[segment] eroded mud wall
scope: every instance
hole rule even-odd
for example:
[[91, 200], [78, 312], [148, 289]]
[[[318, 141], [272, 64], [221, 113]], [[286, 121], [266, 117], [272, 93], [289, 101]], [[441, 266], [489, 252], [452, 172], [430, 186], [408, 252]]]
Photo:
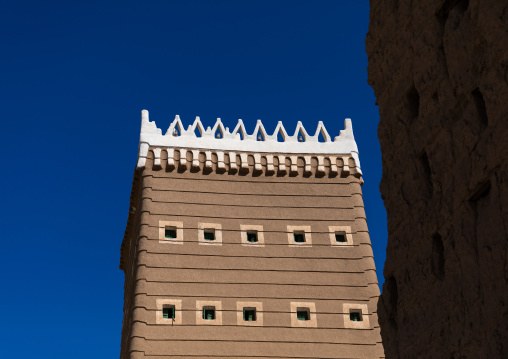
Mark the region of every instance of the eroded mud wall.
[[380, 187], [388, 215], [389, 238], [384, 273], [386, 279], [378, 306], [381, 331], [387, 358], [493, 358], [508, 357], [508, 261], [508, 72], [508, 2], [496, 0], [445, 1], [431, 0], [409, 1], [371, 0], [370, 26], [366, 41], [369, 64], [369, 83], [374, 89], [380, 114], [378, 134], [382, 149], [383, 175]]

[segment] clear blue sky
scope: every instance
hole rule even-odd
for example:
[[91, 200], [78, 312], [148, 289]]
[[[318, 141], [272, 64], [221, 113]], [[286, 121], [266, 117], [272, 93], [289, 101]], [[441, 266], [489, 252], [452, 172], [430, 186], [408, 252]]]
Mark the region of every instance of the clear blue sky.
[[148, 109], [152, 118], [164, 131], [177, 113], [187, 126], [198, 115], [207, 127], [219, 117], [232, 129], [240, 117], [251, 132], [257, 119], [262, 119], [268, 131], [273, 131], [277, 121], [282, 120], [288, 132], [294, 131], [297, 121], [302, 121], [309, 132], [314, 132], [318, 121], [323, 120], [332, 138], [339, 134], [345, 117], [352, 118], [364, 175], [364, 198], [379, 277], [381, 282], [386, 243], [386, 216], [378, 188], [381, 175], [381, 157], [376, 133], [379, 117], [372, 90], [367, 84], [367, 59], [364, 46], [369, 14], [368, 1], [104, 1], [4, 1], [0, 12], [1, 70], [0, 75], [2, 190], [1, 268], [3, 276], [0, 300], [2, 317], [0, 358], [114, 358], [119, 356], [123, 300], [123, 273], [119, 269], [119, 250], [127, 218], [132, 177], [137, 155], [141, 109]]

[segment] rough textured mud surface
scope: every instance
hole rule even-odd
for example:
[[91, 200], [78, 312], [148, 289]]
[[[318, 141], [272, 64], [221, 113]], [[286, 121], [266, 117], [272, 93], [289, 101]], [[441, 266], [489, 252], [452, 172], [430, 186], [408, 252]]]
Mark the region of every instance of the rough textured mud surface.
[[382, 149], [383, 175], [380, 187], [388, 215], [389, 238], [384, 273], [386, 279], [378, 306], [382, 337], [387, 358], [508, 358], [508, 88], [508, 2], [497, 0], [444, 1], [432, 0], [409, 1], [371, 0], [370, 26], [366, 41], [369, 64], [369, 83], [374, 89], [380, 113], [378, 134]]

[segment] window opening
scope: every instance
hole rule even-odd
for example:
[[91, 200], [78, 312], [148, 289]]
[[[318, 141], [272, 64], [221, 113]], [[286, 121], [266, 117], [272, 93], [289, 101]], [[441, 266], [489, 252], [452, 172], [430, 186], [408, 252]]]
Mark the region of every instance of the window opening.
[[294, 242], [299, 243], [304, 243], [305, 241], [305, 232], [294, 232]]
[[256, 321], [256, 308], [251, 307], [253, 308], [243, 308], [243, 320], [246, 321]]
[[277, 130], [277, 142], [285, 142], [284, 139], [282, 132], [281, 131], [283, 130], [279, 130], [278, 132]]
[[336, 232], [335, 234], [335, 238], [336, 242], [338, 242], [342, 243], [347, 242], [346, 237], [346, 235], [344, 233], [340, 232]]
[[303, 131], [300, 129], [298, 132], [298, 142], [305, 142], [305, 137]]
[[301, 321], [306, 321], [310, 320], [310, 309], [308, 308], [304, 308], [298, 307], [297, 310], [297, 319]]
[[216, 129], [215, 136], [217, 139], [221, 139], [225, 136], [224, 135], [220, 126]]
[[318, 142], [322, 143], [326, 142], [325, 138], [324, 137], [322, 129], [319, 133], [318, 138]]
[[166, 319], [175, 319], [175, 306], [167, 306], [163, 307], [163, 318]]
[[359, 310], [350, 310], [350, 320], [354, 322], [358, 322], [363, 320], [362, 318], [361, 311]]
[[203, 307], [203, 319], [208, 320], [215, 320], [215, 307], [213, 306], [206, 306], [208, 307]]
[[247, 241], [253, 243], [258, 242], [258, 232], [256, 231], [247, 231]]
[[168, 239], [175, 239], [177, 238], [177, 234], [176, 227], [165, 227], [165, 238]]
[[197, 137], [202, 137], [202, 132], [201, 128], [197, 125], [194, 130], [194, 135]]
[[215, 239], [215, 229], [204, 229], [204, 239], [207, 241], [214, 241]]

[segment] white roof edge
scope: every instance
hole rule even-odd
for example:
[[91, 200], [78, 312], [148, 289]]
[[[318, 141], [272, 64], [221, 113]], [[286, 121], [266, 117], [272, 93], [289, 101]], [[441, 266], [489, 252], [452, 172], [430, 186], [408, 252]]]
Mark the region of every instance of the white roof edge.
[[[219, 117], [213, 127], [205, 129], [201, 122], [199, 116], [186, 130], [177, 114], [164, 136], [161, 129], [157, 128], [155, 121], [150, 121], [148, 110], [141, 110], [142, 117], [138, 158], [138, 166], [140, 159], [146, 157], [146, 152], [150, 146], [155, 147], [167, 147], [208, 150], [284, 154], [314, 154], [318, 155], [327, 154], [335, 155], [344, 154], [350, 154], [355, 160], [359, 169], [360, 165], [357, 145], [354, 138], [351, 119], [347, 117], [344, 122], [346, 128], [340, 131], [339, 136], [335, 137], [332, 141], [322, 121], [319, 121], [315, 134], [311, 136], [307, 132], [299, 120], [293, 136], [288, 135], [280, 120], [272, 136], [267, 134], [261, 121], [258, 120], [254, 131], [250, 136], [246, 131], [241, 119], [231, 133], [228, 128], [224, 126]], [[284, 140], [283, 142], [277, 142], [277, 133], [280, 132]], [[318, 142], [319, 132], [323, 135], [325, 142]], [[201, 134], [201, 138], [195, 135], [196, 127]], [[257, 141], [258, 135], [261, 135], [264, 141]], [[216, 138], [216, 131], [220, 131], [220, 138]], [[304, 141], [298, 142], [300, 135]], [[178, 135], [174, 135], [175, 129]], [[240, 138], [240, 132], [244, 139]]]

